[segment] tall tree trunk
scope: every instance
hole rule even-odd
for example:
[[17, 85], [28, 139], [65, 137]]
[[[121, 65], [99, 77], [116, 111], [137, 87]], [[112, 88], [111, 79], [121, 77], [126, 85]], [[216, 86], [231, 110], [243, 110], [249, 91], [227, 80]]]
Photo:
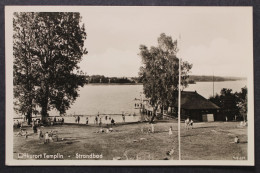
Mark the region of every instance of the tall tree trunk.
[[44, 103], [42, 105], [41, 115], [41, 119], [43, 124], [46, 124], [47, 120], [46, 122], [47, 118], [47, 103], [45, 100]]
[[152, 117], [150, 121], [150, 123], [153, 123], [154, 119], [156, 115], [156, 112], [158, 108], [158, 106], [155, 106], [153, 110], [153, 114]]
[[26, 115], [27, 123], [29, 126], [31, 124], [32, 120], [32, 115], [31, 111], [28, 111]]
[[46, 124], [48, 115], [48, 107], [49, 91], [49, 86], [47, 81], [46, 79], [44, 84], [45, 84], [44, 88], [45, 86], [45, 89], [43, 101], [41, 107], [42, 105], [41, 115], [42, 123], [45, 124]]
[[[26, 117], [28, 126], [29, 125], [30, 125], [32, 121], [32, 108], [33, 110], [32, 105], [32, 98], [30, 98], [29, 102], [30, 106], [29, 104], [30, 107], [28, 111]], [[30, 97], [31, 97], [31, 96], [30, 95]]]
[[29, 104], [30, 102], [30, 107], [26, 115], [27, 123], [29, 126], [31, 124], [32, 120], [32, 99], [30, 99]]

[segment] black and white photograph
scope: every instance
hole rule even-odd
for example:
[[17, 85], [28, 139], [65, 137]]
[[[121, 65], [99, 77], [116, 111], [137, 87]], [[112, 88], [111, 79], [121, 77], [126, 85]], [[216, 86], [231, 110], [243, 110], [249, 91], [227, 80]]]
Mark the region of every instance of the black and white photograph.
[[253, 57], [253, 7], [232, 7], [136, 6], [6, 6], [5, 11], [6, 111], [6, 164], [10, 166], [64, 165], [231, 165], [254, 166], [254, 108]]

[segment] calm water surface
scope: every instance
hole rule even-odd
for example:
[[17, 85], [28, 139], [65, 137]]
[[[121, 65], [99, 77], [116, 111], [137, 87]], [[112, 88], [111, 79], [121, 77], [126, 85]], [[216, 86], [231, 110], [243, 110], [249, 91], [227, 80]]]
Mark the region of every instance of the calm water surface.
[[[143, 85], [87, 85], [80, 89], [79, 93], [80, 95], [71, 107], [67, 112], [68, 117], [65, 117], [65, 122], [69, 122], [74, 123], [76, 118], [69, 116], [78, 115], [84, 115], [81, 119], [80, 123], [86, 123], [86, 116], [90, 117], [89, 118], [89, 123], [92, 124], [94, 123], [94, 118], [98, 113], [107, 115], [99, 115], [102, 119], [102, 123], [107, 123], [104, 117], [109, 114], [120, 114], [118, 115], [110, 115], [116, 122], [123, 122], [121, 114], [123, 113], [126, 114], [125, 122], [134, 122], [142, 120], [139, 114], [139, 109], [135, 109], [135, 103], [139, 103], [134, 98], [140, 98], [140, 94], [143, 89]], [[198, 93], [206, 98], [208, 98], [213, 95], [213, 82], [197, 82], [196, 84], [192, 84], [184, 91], [197, 91]], [[234, 92], [236, 91], [240, 92], [241, 88], [247, 85], [247, 81], [227, 81], [223, 82], [214, 82], [214, 93], [220, 93], [222, 88], [231, 88]], [[54, 111], [51, 111], [48, 113], [52, 116], [58, 115], [58, 112]], [[134, 113], [138, 116], [133, 116]]]

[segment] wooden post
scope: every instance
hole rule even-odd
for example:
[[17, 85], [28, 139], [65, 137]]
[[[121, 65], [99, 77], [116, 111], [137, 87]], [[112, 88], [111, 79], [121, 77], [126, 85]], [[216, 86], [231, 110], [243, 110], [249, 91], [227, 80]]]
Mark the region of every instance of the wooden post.
[[[178, 93], [178, 144], [179, 150], [178, 148], [179, 152], [179, 160], [181, 160], [181, 145], [180, 132], [180, 128], [181, 122], [180, 124], [181, 118], [181, 57], [179, 52], [179, 78]], [[180, 44], [180, 51], [181, 49], [181, 34], [180, 36], [180, 40], [179, 38]]]

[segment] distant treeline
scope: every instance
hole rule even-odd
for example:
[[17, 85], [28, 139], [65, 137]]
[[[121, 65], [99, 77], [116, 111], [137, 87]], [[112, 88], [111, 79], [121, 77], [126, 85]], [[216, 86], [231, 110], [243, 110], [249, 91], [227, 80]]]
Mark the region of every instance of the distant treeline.
[[106, 77], [103, 75], [94, 75], [90, 76], [87, 76], [88, 83], [138, 83], [138, 78], [124, 77]]
[[213, 80], [216, 81], [231, 81], [242, 80], [246, 80], [246, 78], [240, 77], [227, 77], [213, 76], [215, 77], [211, 76], [197, 75], [191, 75], [189, 76], [189, 80], [190, 82], [188, 83], [203, 82], [212, 82]]
[[[88, 83], [133, 83], [131, 84], [138, 83], [142, 83], [142, 80], [138, 77], [106, 77], [103, 75], [90, 75], [92, 76], [87, 76]], [[212, 82], [213, 80], [213, 76], [195, 75], [190, 75], [189, 78], [189, 82], [190, 84], [198, 82]], [[219, 81], [233, 81], [240, 80], [244, 80], [247, 78], [239, 77], [224, 77], [214, 76], [214, 81], [218, 82]]]

